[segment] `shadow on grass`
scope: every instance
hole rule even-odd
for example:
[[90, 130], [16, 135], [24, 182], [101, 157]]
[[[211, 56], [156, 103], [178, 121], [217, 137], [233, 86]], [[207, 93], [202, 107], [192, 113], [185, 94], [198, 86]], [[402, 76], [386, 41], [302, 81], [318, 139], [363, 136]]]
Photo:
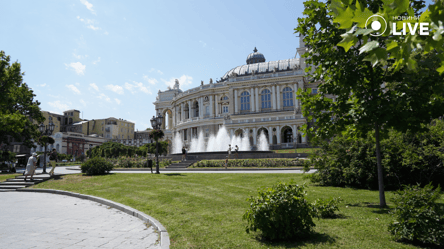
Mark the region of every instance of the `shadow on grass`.
[[185, 176], [187, 175], [183, 175], [179, 173], [167, 173], [169, 174], [165, 174], [163, 175], [170, 176]]
[[400, 240], [401, 241], [396, 241], [404, 245], [412, 245], [419, 248], [422, 248], [427, 249], [425, 248], [436, 249], [443, 248], [442, 245], [438, 246], [439, 245], [429, 244], [423, 243], [418, 241]]
[[259, 235], [256, 236], [256, 239], [260, 242], [268, 247], [276, 247], [295, 248], [310, 245], [331, 244], [335, 243], [336, 241], [337, 240], [333, 237], [327, 234], [323, 233], [319, 233], [314, 232], [310, 236], [303, 240], [297, 241], [270, 241], [263, 238]]

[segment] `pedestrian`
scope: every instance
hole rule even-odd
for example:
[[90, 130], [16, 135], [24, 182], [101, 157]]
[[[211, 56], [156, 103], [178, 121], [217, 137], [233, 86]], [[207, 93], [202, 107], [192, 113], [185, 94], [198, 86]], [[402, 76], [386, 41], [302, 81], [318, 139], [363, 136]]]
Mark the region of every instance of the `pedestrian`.
[[58, 154], [55, 148], [53, 148], [52, 152], [50, 154], [50, 163], [52, 168], [50, 172], [49, 171], [49, 175], [53, 176], [54, 175], [54, 171], [56, 167], [56, 164], [58, 160]]
[[25, 172], [24, 173], [23, 175], [25, 176], [25, 181], [27, 180], [27, 176], [30, 176], [32, 182], [33, 178], [33, 176], [35, 172], [37, 161], [37, 157], [38, 159], [37, 153], [33, 152], [31, 157], [29, 157]]
[[230, 159], [231, 151], [231, 144], [229, 144], [228, 153], [228, 159]]
[[235, 149], [236, 159], [239, 159], [238, 153], [239, 149], [240, 148], [236, 145], [235, 144]]
[[225, 162], [225, 169], [227, 169], [228, 163], [228, 157], [227, 155]]
[[185, 161], [186, 153], [185, 147], [183, 145], [182, 152], [182, 161]]
[[188, 149], [189, 148], [185, 147], [185, 161], [187, 161], [187, 155]]

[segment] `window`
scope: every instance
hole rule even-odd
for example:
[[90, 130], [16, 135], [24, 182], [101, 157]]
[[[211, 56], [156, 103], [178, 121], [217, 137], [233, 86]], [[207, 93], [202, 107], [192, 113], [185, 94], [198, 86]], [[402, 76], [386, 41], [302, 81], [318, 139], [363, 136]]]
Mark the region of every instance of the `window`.
[[187, 140], [187, 129], [185, 129], [183, 130], [184, 140]]
[[208, 116], [209, 112], [209, 106], [206, 106], [205, 109], [205, 114], [207, 114]]
[[241, 111], [246, 111], [250, 110], [250, 94], [246, 91], [245, 91], [241, 93]]
[[228, 96], [225, 96], [221, 99], [224, 100], [228, 100]]
[[228, 106], [223, 106], [223, 113], [228, 113]]
[[270, 90], [266, 89], [261, 92], [261, 107], [262, 109], [266, 109], [271, 108], [271, 97]]
[[284, 107], [288, 107], [293, 106], [293, 93], [291, 88], [289, 87], [285, 87], [283, 90], [283, 103]]
[[316, 88], [313, 88], [311, 93], [313, 94], [317, 94], [318, 92]]

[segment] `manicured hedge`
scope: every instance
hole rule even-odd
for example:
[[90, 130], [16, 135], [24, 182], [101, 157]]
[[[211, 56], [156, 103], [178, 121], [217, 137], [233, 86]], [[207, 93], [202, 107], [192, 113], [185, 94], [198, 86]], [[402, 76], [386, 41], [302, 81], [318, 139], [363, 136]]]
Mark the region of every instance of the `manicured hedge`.
[[[271, 159], [232, 159], [228, 160], [228, 164], [227, 167], [286, 167], [303, 166], [305, 160], [301, 159], [278, 159], [275, 158]], [[192, 165], [195, 167], [225, 167], [225, 160], [203, 160]]]

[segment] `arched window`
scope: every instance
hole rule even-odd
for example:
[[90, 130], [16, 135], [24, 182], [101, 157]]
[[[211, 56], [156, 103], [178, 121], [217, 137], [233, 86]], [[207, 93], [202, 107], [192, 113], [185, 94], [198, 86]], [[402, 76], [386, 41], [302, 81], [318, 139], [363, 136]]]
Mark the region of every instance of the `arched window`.
[[261, 92], [261, 109], [267, 109], [271, 108], [271, 97], [270, 90], [266, 89]]
[[228, 96], [225, 96], [221, 99], [224, 100], [228, 100]]
[[283, 103], [284, 107], [289, 107], [293, 106], [293, 93], [291, 88], [289, 87], [285, 87], [283, 90]]
[[250, 110], [250, 94], [247, 92], [245, 91], [241, 93], [241, 111], [245, 111]]

